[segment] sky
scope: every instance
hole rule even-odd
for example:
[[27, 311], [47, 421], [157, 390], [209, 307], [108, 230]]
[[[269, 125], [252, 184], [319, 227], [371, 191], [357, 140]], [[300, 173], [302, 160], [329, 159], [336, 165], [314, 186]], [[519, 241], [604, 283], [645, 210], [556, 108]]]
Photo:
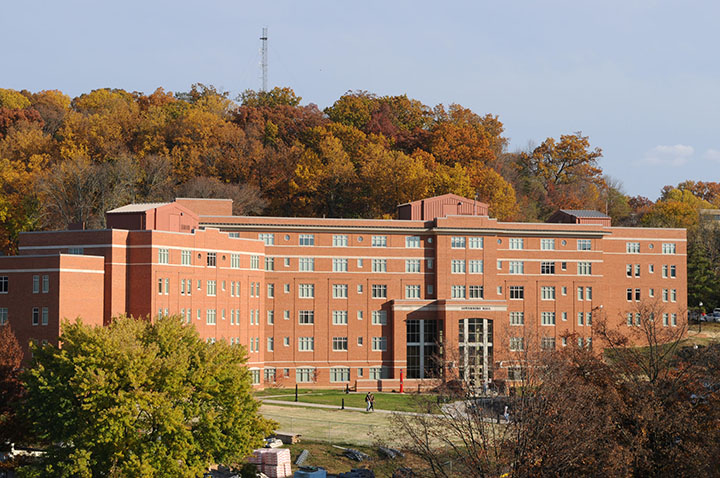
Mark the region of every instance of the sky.
[[479, 114], [496, 114], [505, 126], [510, 151], [523, 150], [548, 138], [580, 131], [604, 152], [600, 164], [605, 173], [621, 183], [626, 194], [657, 198], [663, 186], [687, 180], [720, 181], [720, 64], [718, 60], [720, 1], [587, 0], [431, 1], [314, 1], [126, 0], [122, 2], [65, 0], [0, 0], [0, 87], [34, 91], [58, 89], [73, 97], [104, 86], [148, 93], [159, 87], [175, 92], [188, 91], [193, 83], [211, 84], [236, 96], [244, 89], [261, 89], [260, 46], [262, 27], [268, 27], [269, 86], [290, 86], [304, 101], [326, 108], [348, 90], [364, 90], [380, 95], [407, 95], [428, 105], [459, 103]]

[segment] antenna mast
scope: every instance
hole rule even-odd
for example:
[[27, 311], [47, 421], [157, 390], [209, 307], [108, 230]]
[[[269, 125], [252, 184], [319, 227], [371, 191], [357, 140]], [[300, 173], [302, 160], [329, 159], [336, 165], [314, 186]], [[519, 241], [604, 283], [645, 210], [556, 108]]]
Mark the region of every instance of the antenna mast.
[[262, 50], [261, 48], [262, 56], [262, 91], [267, 93], [268, 67], [268, 57], [267, 44], [268, 36], [267, 32], [268, 28], [263, 26], [262, 32], [262, 36], [259, 38], [262, 42]]

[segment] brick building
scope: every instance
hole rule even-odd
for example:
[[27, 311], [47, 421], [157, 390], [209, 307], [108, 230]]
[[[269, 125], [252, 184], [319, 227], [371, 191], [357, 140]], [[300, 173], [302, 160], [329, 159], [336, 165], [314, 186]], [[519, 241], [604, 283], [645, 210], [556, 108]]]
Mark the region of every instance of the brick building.
[[513, 377], [513, 361], [532, 339], [545, 348], [592, 344], [592, 320], [601, 314], [621, 327], [634, 327], [639, 303], [656, 301], [664, 327], [677, 327], [686, 320], [686, 230], [611, 227], [609, 217], [594, 211], [560, 210], [546, 223], [508, 223], [489, 218], [487, 205], [450, 194], [398, 206], [398, 220], [384, 220], [233, 216], [231, 200], [180, 198], [171, 203], [129, 205], [107, 212], [107, 229], [22, 233], [17, 257], [0, 257], [0, 322], [10, 322], [20, 340], [56, 343], [61, 319], [82, 317], [85, 323], [102, 325], [121, 313], [135, 316], [180, 315], [208, 341], [222, 340], [246, 346], [254, 379], [261, 387], [270, 383], [394, 389], [403, 375], [407, 386], [414, 386], [437, 374], [437, 357], [478, 382]]

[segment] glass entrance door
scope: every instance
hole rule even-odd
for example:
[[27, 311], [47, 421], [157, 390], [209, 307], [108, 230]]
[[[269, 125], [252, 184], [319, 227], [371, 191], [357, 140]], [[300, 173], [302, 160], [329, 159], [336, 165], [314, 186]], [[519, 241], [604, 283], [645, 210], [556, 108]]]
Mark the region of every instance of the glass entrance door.
[[459, 370], [461, 379], [472, 385], [477, 386], [483, 384], [487, 385], [492, 380], [493, 346], [493, 323], [491, 319], [475, 318], [469, 318], [459, 320], [459, 353], [460, 365]]

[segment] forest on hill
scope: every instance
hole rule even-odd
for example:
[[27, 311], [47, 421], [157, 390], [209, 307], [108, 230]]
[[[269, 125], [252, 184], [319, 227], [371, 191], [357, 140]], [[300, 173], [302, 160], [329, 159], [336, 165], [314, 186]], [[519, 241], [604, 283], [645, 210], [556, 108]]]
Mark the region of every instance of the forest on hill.
[[234, 198], [234, 214], [373, 218], [394, 216], [396, 204], [450, 192], [489, 203], [491, 216], [502, 220], [543, 221], [558, 208], [595, 209], [611, 215], [614, 225], [682, 227], [689, 229], [689, 304], [720, 305], [720, 236], [717, 230], [698, 221], [700, 208], [720, 208], [720, 183], [687, 181], [661, 189], [657, 200], [627, 194], [618, 182], [602, 173], [602, 151], [580, 132], [561, 134], [525, 151], [509, 152], [502, 122], [496, 115], [476, 113], [458, 104], [430, 106], [406, 96], [380, 96], [363, 91], [349, 91], [323, 111], [313, 104], [305, 104], [290, 88], [276, 88], [267, 92], [246, 91], [235, 99], [211, 86], [196, 84], [187, 92], [170, 93], [160, 88], [150, 94], [113, 89], [100, 89], [72, 98], [55, 89], [35, 93], [0, 88], [0, 252], [15, 253], [18, 235], [21, 231], [65, 228], [71, 223], [82, 223], [91, 228], [104, 226], [104, 211], [132, 202], [166, 201], [178, 196]]

